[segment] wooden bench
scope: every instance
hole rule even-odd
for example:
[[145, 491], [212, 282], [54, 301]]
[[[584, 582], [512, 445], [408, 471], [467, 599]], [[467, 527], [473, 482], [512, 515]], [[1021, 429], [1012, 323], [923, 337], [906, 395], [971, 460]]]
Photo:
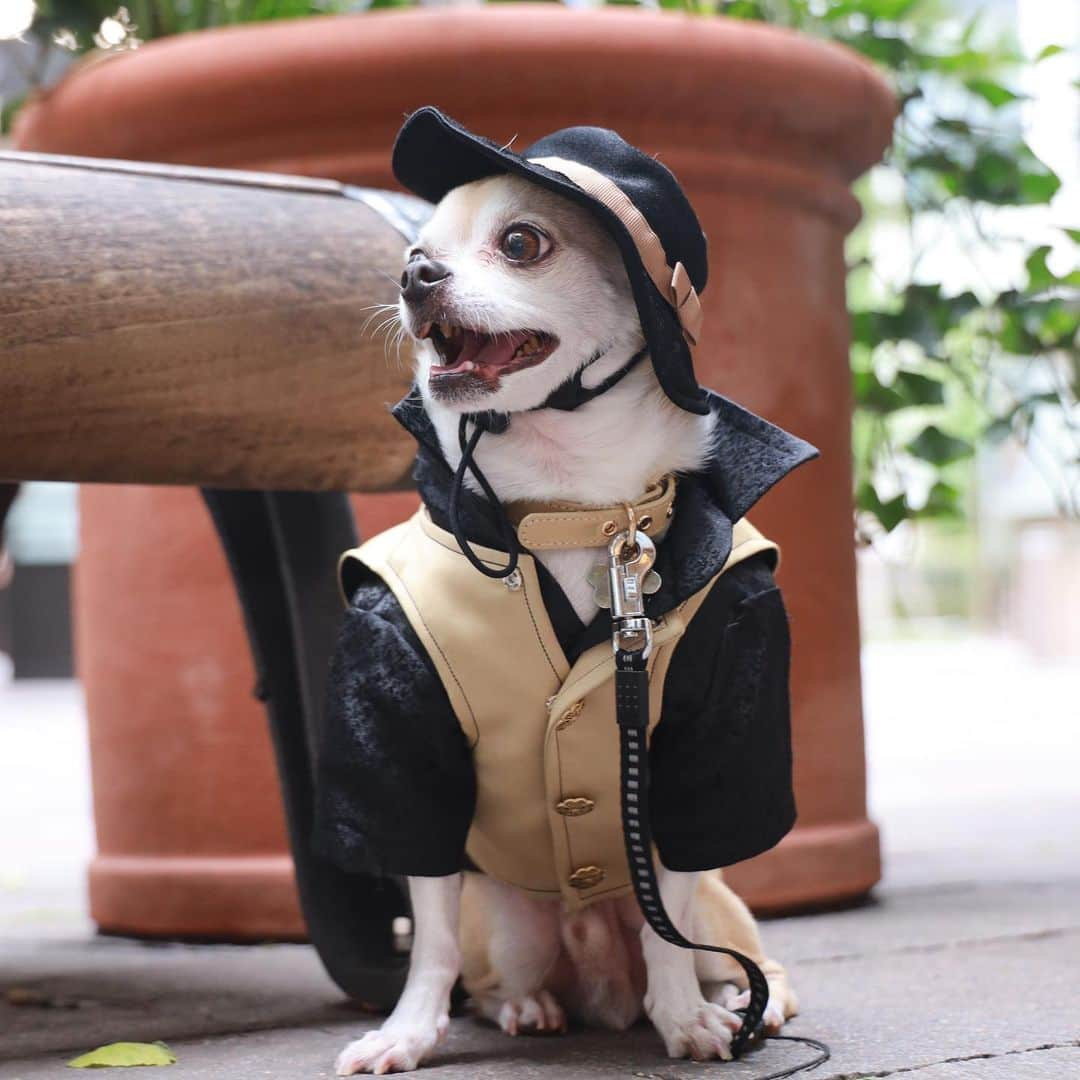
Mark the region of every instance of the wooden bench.
[[30, 480], [193, 485], [201, 488], [231, 565], [271, 726], [302, 906], [312, 941], [333, 979], [352, 998], [388, 1007], [397, 998], [404, 972], [390, 924], [409, 907], [399, 884], [346, 873], [310, 854], [313, 754], [322, 708], [323, 681], [341, 613], [331, 567], [340, 551], [358, 542], [345, 492], [376, 492], [407, 486], [414, 445], [386, 411], [407, 390], [408, 365], [387, 362], [385, 338], [366, 329], [379, 321], [376, 305], [394, 302], [398, 284], [377, 267], [397, 264], [404, 245], [431, 208], [417, 199], [330, 182], [261, 174], [0, 152], [0, 483], [0, 507], [5, 508], [14, 482]]

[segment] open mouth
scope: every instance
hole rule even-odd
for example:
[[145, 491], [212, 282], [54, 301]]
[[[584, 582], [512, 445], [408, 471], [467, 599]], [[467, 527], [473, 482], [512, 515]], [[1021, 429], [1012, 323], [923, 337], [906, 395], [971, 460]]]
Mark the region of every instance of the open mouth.
[[430, 382], [443, 381], [483, 383], [489, 389], [495, 389], [502, 376], [540, 364], [556, 349], [559, 340], [553, 335], [533, 330], [506, 331], [490, 334], [445, 322], [422, 324], [418, 336], [432, 342], [441, 363], [431, 365]]

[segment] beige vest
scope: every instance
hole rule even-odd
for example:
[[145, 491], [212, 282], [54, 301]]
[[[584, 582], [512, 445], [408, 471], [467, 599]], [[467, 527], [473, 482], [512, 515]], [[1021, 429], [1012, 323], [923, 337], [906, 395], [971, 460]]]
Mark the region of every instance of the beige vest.
[[[358, 560], [377, 574], [393, 592], [437, 670], [474, 754], [477, 781], [477, 805], [467, 844], [468, 855], [482, 871], [532, 893], [562, 898], [569, 911], [601, 898], [620, 896], [632, 888], [623, 845], [620, 810], [619, 744], [614, 705], [614, 656], [608, 639], [584, 652], [572, 666], [566, 661], [544, 606], [533, 556], [521, 553], [518, 574], [509, 579], [489, 579], [469, 565], [451, 534], [437, 528], [423, 508], [409, 520], [342, 555], [341, 572], [347, 574], [351, 560]], [[657, 622], [650, 660], [650, 732], [659, 719], [664, 683], [675, 645], [719, 576]], [[756, 553], [777, 548], [744, 520], [735, 523], [732, 552], [720, 573]], [[476, 555], [493, 566], [505, 566], [506, 554], [474, 545]]]

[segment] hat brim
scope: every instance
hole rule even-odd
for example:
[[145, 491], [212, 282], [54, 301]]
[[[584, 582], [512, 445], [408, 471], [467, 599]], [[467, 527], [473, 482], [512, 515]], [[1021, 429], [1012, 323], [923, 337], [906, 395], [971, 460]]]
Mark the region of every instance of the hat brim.
[[627, 227], [612, 211], [560, 173], [556, 173], [461, 127], [434, 107], [426, 106], [411, 114], [400, 131], [393, 147], [392, 164], [394, 175], [403, 186], [428, 201], [439, 202], [451, 189], [504, 172], [521, 177], [577, 203], [595, 216], [615, 240], [624, 262], [656, 375], [667, 397], [684, 410], [704, 416], [709, 410], [705, 394], [694, 376], [691, 354], [674, 311], [652, 282]]

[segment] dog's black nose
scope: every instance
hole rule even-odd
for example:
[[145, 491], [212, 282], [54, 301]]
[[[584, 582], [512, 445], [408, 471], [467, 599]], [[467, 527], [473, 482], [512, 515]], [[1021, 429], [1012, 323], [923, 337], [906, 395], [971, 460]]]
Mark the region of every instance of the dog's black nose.
[[452, 275], [452, 271], [448, 265], [442, 262], [425, 258], [418, 258], [410, 261], [401, 277], [401, 292], [407, 302], [416, 303], [426, 298], [433, 289]]

